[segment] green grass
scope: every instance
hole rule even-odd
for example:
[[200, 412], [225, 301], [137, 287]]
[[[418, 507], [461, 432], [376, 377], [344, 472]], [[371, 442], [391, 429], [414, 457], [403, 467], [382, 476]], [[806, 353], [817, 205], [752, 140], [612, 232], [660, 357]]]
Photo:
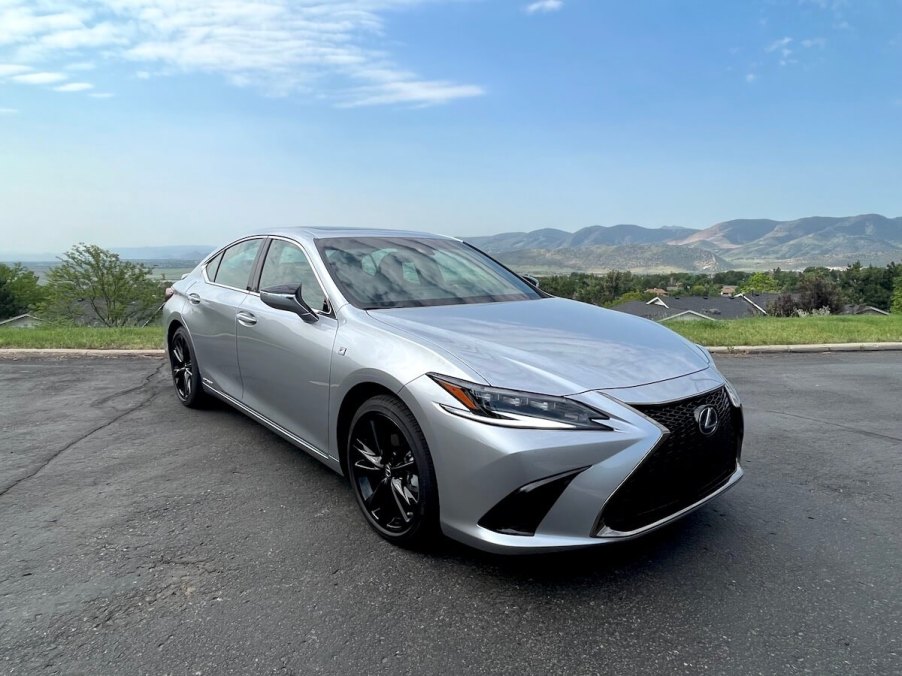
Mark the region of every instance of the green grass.
[[163, 329], [159, 324], [142, 328], [131, 327], [125, 328], [59, 327], [11, 328], [0, 328], [0, 348], [29, 348], [33, 349], [52, 348], [96, 349], [161, 349], [164, 341]]
[[704, 321], [672, 321], [664, 324], [692, 341], [706, 346], [771, 345], [865, 342], [902, 342], [902, 315], [884, 316], [834, 316], [795, 318], [778, 318], [766, 317], [732, 320]]
[[[902, 315], [885, 316], [840, 316], [793, 318], [758, 318], [712, 321], [673, 321], [664, 324], [698, 344], [709, 346], [768, 345], [825, 343], [902, 341]], [[116, 329], [73, 327], [41, 327], [28, 329], [0, 328], [0, 348], [142, 349], [160, 349], [163, 343], [163, 328], [157, 325], [144, 328], [126, 328]]]

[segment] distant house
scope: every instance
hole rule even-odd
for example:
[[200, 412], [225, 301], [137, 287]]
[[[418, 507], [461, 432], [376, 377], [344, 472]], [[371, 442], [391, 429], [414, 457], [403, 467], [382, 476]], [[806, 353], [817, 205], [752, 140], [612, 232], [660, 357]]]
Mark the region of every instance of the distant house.
[[645, 293], [653, 294], [657, 296], [668, 296], [669, 294], [667, 290], [655, 287], [656, 288], [650, 288], [645, 290]]
[[845, 305], [842, 314], [851, 315], [869, 315], [888, 316], [889, 312], [880, 309], [873, 306], [863, 305]]
[[0, 327], [5, 328], [32, 328], [40, 324], [42, 320], [30, 314], [26, 313], [8, 319], [0, 320]]
[[737, 291], [737, 286], [733, 285], [724, 285], [721, 287], [720, 296], [734, 296]]
[[646, 302], [632, 301], [615, 306], [614, 310], [657, 321], [676, 321], [735, 319], [765, 315], [764, 309], [744, 297], [714, 296], [707, 297], [689, 296], [671, 296], [666, 298], [656, 297]]

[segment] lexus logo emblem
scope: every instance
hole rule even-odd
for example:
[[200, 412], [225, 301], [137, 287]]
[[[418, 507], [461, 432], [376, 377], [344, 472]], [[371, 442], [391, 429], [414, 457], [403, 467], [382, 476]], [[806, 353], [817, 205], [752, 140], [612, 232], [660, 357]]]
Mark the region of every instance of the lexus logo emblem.
[[700, 432], [705, 436], [710, 436], [717, 431], [719, 423], [717, 411], [713, 406], [708, 405], [704, 405], [696, 408], [694, 412], [694, 416]]

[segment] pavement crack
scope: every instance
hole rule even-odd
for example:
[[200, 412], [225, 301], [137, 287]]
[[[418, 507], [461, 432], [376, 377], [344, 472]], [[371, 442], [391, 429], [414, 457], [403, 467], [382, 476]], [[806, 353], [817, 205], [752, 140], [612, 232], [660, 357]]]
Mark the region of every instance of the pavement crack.
[[92, 402], [91, 406], [97, 407], [101, 406], [114, 399], [143, 389], [149, 384], [154, 377], [158, 376], [163, 369], [168, 364], [168, 360], [163, 360], [157, 368], [146, 376], [144, 380], [137, 385], [127, 389], [115, 392]]
[[845, 425], [831, 421], [796, 414], [788, 413], [784, 411], [764, 410], [763, 412], [785, 416], [832, 426], [859, 433], [868, 436], [885, 440], [902, 442], [902, 438], [861, 429], [853, 426]]
[[[18, 485], [34, 477], [65, 452], [86, 439], [112, 425], [126, 416], [140, 409], [161, 393], [164, 389], [160, 387], [134, 405], [119, 413], [110, 419], [79, 436], [64, 445], [44, 460], [39, 466], [29, 473], [17, 479], [10, 484], [0, 489], [1, 498]], [[119, 393], [115, 396], [147, 387], [154, 376], [158, 375], [166, 364], [165, 362], [150, 373], [144, 380], [141, 385]]]

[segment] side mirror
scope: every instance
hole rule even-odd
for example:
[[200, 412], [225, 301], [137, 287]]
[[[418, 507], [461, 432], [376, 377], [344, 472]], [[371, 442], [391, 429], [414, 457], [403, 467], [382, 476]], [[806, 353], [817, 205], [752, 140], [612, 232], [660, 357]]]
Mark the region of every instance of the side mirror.
[[535, 276], [524, 274], [520, 276], [522, 279], [532, 286], [538, 289], [541, 286], [539, 281]]
[[301, 284], [296, 289], [290, 286], [278, 286], [260, 290], [260, 298], [263, 303], [275, 309], [293, 312], [306, 322], [311, 323], [318, 321], [319, 317], [310, 306], [305, 303], [301, 294]]

